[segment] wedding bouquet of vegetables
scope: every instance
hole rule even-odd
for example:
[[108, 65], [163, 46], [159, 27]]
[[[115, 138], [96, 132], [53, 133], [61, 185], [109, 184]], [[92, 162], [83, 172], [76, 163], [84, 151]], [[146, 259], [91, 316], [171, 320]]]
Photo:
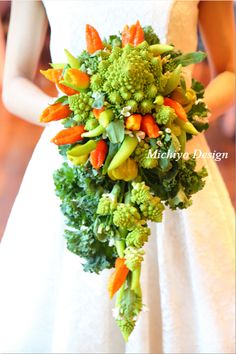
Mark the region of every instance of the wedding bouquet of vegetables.
[[160, 44], [158, 36], [154, 32], [151, 26], [142, 27], [138, 21], [135, 25], [125, 27], [121, 34], [102, 40], [96, 30], [88, 24], [86, 28], [86, 38], [87, 48], [77, 58], [66, 50], [67, 63], [59, 64], [51, 64], [51, 68], [41, 72], [46, 78], [55, 83], [61, 93], [60, 97], [42, 112], [41, 122], [48, 122], [60, 120], [64, 127], [52, 140], [65, 160], [61, 167], [54, 174], [56, 195], [61, 199], [61, 209], [65, 216], [67, 226], [65, 233], [68, 249], [82, 258], [84, 271], [98, 273], [107, 268], [116, 267], [109, 280], [108, 287], [110, 298], [116, 293], [116, 302], [114, 316], [125, 340], [127, 340], [143, 307], [140, 278], [141, 266], [144, 256], [143, 246], [148, 240], [150, 233], [148, 222], [161, 222], [164, 209], [188, 208], [191, 204], [191, 196], [203, 188], [207, 173], [205, 167], [196, 172], [196, 162], [191, 154], [187, 160], [184, 156], [186, 141], [208, 127], [207, 120], [208, 110], [203, 101], [204, 87], [198, 82], [192, 79], [192, 87], [187, 86], [182, 67], [204, 60], [205, 56], [202, 52], [183, 54], [172, 45]]

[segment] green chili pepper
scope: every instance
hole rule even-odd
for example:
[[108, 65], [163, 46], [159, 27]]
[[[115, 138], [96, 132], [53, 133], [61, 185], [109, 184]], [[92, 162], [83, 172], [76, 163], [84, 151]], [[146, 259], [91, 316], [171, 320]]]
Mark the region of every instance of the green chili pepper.
[[183, 153], [185, 152], [186, 140], [186, 132], [184, 131], [182, 131], [180, 135], [178, 137], [179, 143], [180, 141], [181, 148], [181, 152]]
[[132, 137], [128, 135], [127, 134], [123, 141], [120, 148], [113, 158], [108, 168], [108, 171], [110, 171], [118, 167], [119, 166], [132, 154], [136, 147], [138, 143], [138, 139], [134, 136]]
[[104, 133], [105, 132], [105, 128], [101, 125], [98, 125], [97, 127], [92, 130], [89, 131], [82, 134], [80, 135], [83, 137], [96, 137]]
[[72, 55], [72, 54], [66, 49], [64, 50], [69, 64], [71, 68], [74, 68], [78, 69], [80, 68], [80, 64], [79, 60]]
[[170, 93], [178, 86], [180, 78], [182, 66], [180, 63], [173, 71], [170, 75], [168, 79], [167, 83], [162, 93], [164, 96], [168, 95]]
[[88, 154], [80, 156], [71, 156], [68, 152], [67, 156], [70, 161], [76, 166], [85, 164], [88, 159], [89, 155]]
[[166, 52], [171, 51], [175, 48], [174, 47], [170, 45], [164, 44], [153, 44], [155, 45], [151, 45], [149, 48], [155, 57], [156, 56], [157, 56]]
[[104, 127], [105, 129], [108, 126], [111, 121], [113, 117], [113, 113], [112, 109], [107, 109], [109, 110], [106, 110], [100, 113], [98, 118], [100, 125]]
[[84, 144], [78, 144], [68, 151], [67, 154], [68, 159], [70, 159], [70, 157], [77, 157], [82, 156], [88, 154], [96, 148], [97, 142], [93, 140], [90, 140]]
[[178, 118], [176, 120], [177, 124], [181, 127], [182, 130], [193, 135], [195, 135], [199, 134], [199, 133], [195, 127], [194, 127], [192, 123], [188, 121], [186, 122], [185, 122], [182, 120]]

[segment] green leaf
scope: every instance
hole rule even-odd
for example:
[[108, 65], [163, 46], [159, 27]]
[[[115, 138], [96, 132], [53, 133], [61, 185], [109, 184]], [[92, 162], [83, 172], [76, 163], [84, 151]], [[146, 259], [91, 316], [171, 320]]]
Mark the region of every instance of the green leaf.
[[200, 51], [196, 52], [188, 53], [180, 55], [172, 60], [176, 64], [180, 64], [183, 66], [187, 66], [193, 64], [198, 63], [202, 61], [206, 58], [206, 53]]
[[102, 171], [102, 175], [105, 175], [106, 174], [111, 161], [117, 152], [119, 148], [119, 145], [117, 144], [110, 143], [109, 146], [109, 150], [103, 167]]
[[108, 136], [108, 137], [111, 142], [112, 143], [116, 144], [117, 143], [121, 143], [124, 139], [124, 125], [123, 121], [119, 120], [120, 121], [114, 121], [110, 123], [109, 124], [106, 129]]
[[104, 100], [105, 98], [103, 93], [97, 92], [95, 93], [94, 93], [92, 97], [94, 98], [94, 103], [93, 101], [92, 107], [98, 109], [102, 108], [104, 104]]

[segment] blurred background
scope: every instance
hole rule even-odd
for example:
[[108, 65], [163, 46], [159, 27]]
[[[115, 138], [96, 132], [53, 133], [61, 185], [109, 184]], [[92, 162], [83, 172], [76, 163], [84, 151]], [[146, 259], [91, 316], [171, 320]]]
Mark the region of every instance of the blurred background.
[[[42, 128], [28, 123], [19, 118], [14, 116], [7, 112], [2, 103], [1, 97], [2, 75], [4, 64], [4, 54], [9, 22], [11, 1], [0, 1], [0, 240], [3, 234], [9, 214], [20, 186], [24, 173], [35, 146], [42, 132]], [[228, 189], [234, 207], [236, 206], [235, 191], [235, 151], [234, 147], [235, 131], [235, 105], [214, 123], [212, 123], [206, 134], [207, 139], [212, 151], [227, 152], [229, 157], [217, 162], [219, 168]], [[194, 73], [195, 78], [207, 85], [210, 79], [210, 75], [207, 61], [195, 66]], [[49, 46], [50, 31], [48, 30], [47, 36], [39, 65], [41, 69], [47, 68], [50, 61]], [[53, 85], [44, 79], [41, 75], [37, 74], [35, 80], [38, 85], [49, 94], [56, 95], [56, 91]], [[199, 36], [199, 49], [204, 49], [202, 46], [201, 38]]]

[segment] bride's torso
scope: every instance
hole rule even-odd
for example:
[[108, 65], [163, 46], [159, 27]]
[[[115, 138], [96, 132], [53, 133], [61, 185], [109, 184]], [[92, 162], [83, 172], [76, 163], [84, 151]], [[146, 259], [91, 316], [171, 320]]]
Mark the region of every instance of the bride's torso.
[[102, 38], [107, 37], [112, 34], [116, 34], [123, 29], [125, 24], [132, 24], [139, 20], [142, 26], [148, 25], [152, 25], [156, 33], [159, 35], [161, 42], [175, 43], [176, 47], [184, 51], [192, 51], [196, 49], [197, 35], [198, 1], [160, 0], [59, 0], [61, 1], [43, 0], [51, 28], [51, 53], [53, 62], [61, 62], [65, 61], [64, 50], [66, 48], [77, 56], [85, 47], [85, 26], [87, 22], [97, 29]]

